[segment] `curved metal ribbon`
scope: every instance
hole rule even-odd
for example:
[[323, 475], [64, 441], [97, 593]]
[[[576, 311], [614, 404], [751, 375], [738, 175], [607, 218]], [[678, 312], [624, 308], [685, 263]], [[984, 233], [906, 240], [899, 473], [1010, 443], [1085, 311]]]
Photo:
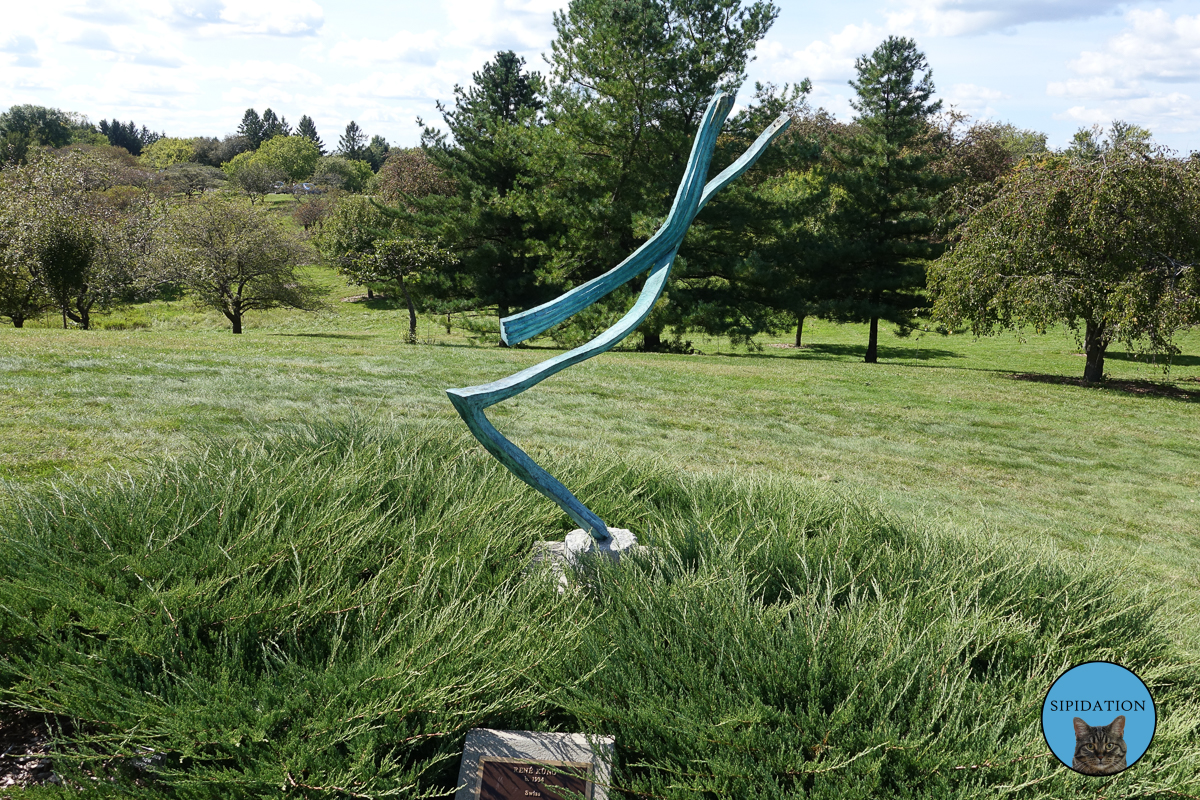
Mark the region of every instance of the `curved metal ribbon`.
[[685, 173], [667, 219], [654, 235], [614, 269], [569, 291], [555, 300], [501, 320], [501, 337], [509, 345], [529, 339], [587, 307], [647, 269], [650, 273], [635, 304], [618, 322], [587, 343], [506, 378], [478, 386], [446, 390], [451, 401], [479, 442], [515, 475], [560, 506], [576, 523], [599, 541], [609, 537], [606, 524], [564, 486], [503, 435], [488, 420], [482, 410], [530, 388], [563, 369], [611, 349], [636, 329], [650, 312], [665, 287], [673, 261], [691, 222], [713, 195], [752, 166], [773, 139], [789, 127], [790, 119], [784, 114], [768, 126], [744, 154], [707, 184], [703, 184], [720, 129], [734, 104], [732, 96], [720, 92], [709, 102], [693, 146]]

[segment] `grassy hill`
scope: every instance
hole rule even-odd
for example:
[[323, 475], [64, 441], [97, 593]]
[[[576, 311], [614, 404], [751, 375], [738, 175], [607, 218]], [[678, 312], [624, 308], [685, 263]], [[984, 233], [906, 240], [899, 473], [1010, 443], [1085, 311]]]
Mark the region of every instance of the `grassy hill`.
[[[91, 332], [0, 328], [0, 564], [0, 703], [72, 718], [75, 763], [172, 796], [383, 794], [388, 788], [437, 795], [452, 787], [463, 733], [476, 724], [617, 734], [628, 797], [969, 796], [1004, 787], [1017, 797], [1093, 796], [1097, 785], [1050, 764], [1036, 723], [1042, 695], [1055, 675], [1074, 661], [1111, 657], [1147, 673], [1170, 708], [1146, 761], [1108, 784], [1118, 796], [1199, 794], [1199, 653], [1200, 335], [1189, 335], [1170, 374], [1118, 351], [1109, 358], [1113, 386], [1087, 389], [1061, 380], [1082, 374], [1082, 360], [1070, 335], [883, 339], [879, 365], [863, 365], [864, 329], [810, 322], [800, 351], [768, 338], [758, 353], [703, 338], [689, 356], [613, 352], [564, 373], [491, 412], [498, 427], [541, 460], [612, 524], [637, 530], [658, 553], [643, 565], [600, 573], [584, 591], [561, 598], [522, 567], [533, 540], [562, 537], [566, 515], [499, 469], [466, 435], [443, 390], [496, 379], [551, 355], [543, 346], [501, 350], [477, 330], [488, 320], [423, 318], [420, 345], [403, 344], [406, 313], [385, 301], [341, 300], [358, 292], [317, 270], [331, 292], [327, 313], [263, 313], [237, 337], [214, 315], [177, 303], [132, 307]], [[120, 765], [141, 747], [166, 754], [151, 770]]]

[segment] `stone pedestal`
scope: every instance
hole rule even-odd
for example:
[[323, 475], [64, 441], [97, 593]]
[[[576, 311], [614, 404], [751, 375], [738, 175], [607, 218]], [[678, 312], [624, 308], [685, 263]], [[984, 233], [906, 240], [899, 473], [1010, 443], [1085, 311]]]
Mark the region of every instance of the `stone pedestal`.
[[579, 528], [568, 533], [564, 541], [546, 541], [537, 543], [534, 548], [531, 567], [536, 568], [545, 563], [558, 579], [559, 593], [564, 593], [568, 585], [566, 571], [569, 566], [572, 570], [579, 566], [581, 554], [598, 554], [610, 558], [614, 563], [618, 562], [623, 554], [629, 552], [640, 552], [646, 548], [637, 544], [636, 536], [628, 529], [609, 528], [609, 539], [598, 542], [587, 532]]

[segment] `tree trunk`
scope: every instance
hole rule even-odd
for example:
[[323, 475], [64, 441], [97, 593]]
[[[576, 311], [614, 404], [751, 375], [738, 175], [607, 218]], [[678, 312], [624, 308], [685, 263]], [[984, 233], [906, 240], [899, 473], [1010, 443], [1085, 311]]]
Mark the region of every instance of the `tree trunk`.
[[643, 345], [642, 350], [645, 352], [661, 352], [662, 346], [661, 331], [653, 331], [645, 330], [643, 333]]
[[802, 334], [805, 317], [807, 315], [797, 314], [797, 323], [795, 339], [795, 347], [799, 349], [802, 345]]
[[451, 315], [448, 311], [446, 315], [445, 328], [446, 334], [451, 334]]
[[369, 300], [374, 299], [373, 289], [369, 286], [367, 288], [367, 299]]
[[409, 314], [409, 318], [410, 324], [408, 338], [408, 343], [412, 344], [416, 344], [416, 339], [417, 317], [414, 304], [411, 298], [410, 293], [402, 277], [400, 277], [399, 284], [402, 292], [406, 301]]
[[879, 317], [872, 317], [870, 321], [869, 336], [868, 346], [864, 360], [865, 363], [877, 363], [878, 359], [878, 327]]
[[[509, 316], [509, 307], [506, 305], [498, 304], [497, 309], [498, 319], [502, 321], [505, 317]], [[498, 343], [498, 346], [505, 347], [509, 347], [502, 337]]]
[[15, 328], [22, 328], [24, 321], [24, 317], [19, 316], [11, 317], [14, 327]]
[[230, 317], [232, 324], [232, 332], [235, 334], [242, 334], [242, 319], [240, 314], [235, 314]]
[[1104, 361], [1106, 349], [1109, 342], [1105, 334], [1105, 324], [1088, 320], [1086, 327], [1085, 336], [1085, 347], [1086, 361], [1084, 375], [1085, 383], [1100, 382], [1104, 381]]

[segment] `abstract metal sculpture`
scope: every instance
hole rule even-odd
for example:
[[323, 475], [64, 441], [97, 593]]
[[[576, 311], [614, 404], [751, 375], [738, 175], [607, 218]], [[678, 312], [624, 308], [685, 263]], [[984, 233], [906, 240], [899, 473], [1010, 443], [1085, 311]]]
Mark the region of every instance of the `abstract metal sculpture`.
[[706, 109], [682, 180], [669, 215], [659, 231], [617, 267], [547, 303], [501, 320], [501, 337], [508, 346], [529, 339], [587, 307], [647, 269], [650, 273], [635, 304], [617, 323], [586, 344], [500, 380], [478, 386], [446, 390], [451, 401], [479, 442], [515, 475], [553, 501], [597, 541], [609, 540], [607, 525], [564, 486], [494, 428], [482, 410], [522, 392], [563, 369], [611, 349], [639, 326], [661, 295], [676, 254], [691, 222], [713, 195], [752, 166], [774, 138], [787, 128], [791, 120], [784, 114], [767, 127], [747, 151], [712, 180], [704, 184], [719, 131], [734, 104], [732, 96], [718, 92]]

